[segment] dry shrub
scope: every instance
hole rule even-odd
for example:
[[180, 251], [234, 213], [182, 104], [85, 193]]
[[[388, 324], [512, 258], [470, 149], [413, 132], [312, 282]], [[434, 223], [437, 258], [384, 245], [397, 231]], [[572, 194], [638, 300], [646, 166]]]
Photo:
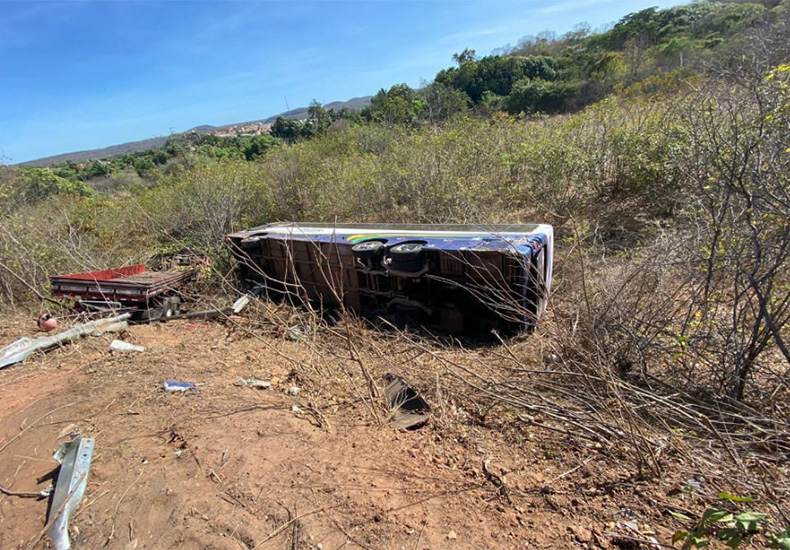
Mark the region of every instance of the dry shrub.
[[[377, 423], [387, 420], [380, 396], [383, 374], [396, 370], [429, 394], [440, 426], [448, 430], [463, 422], [490, 424], [497, 415], [507, 418], [511, 430], [530, 426], [599, 448], [645, 475], [700, 474], [742, 492], [764, 494], [779, 506], [787, 495], [788, 419], [788, 331], [790, 308], [787, 264], [790, 253], [787, 144], [789, 120], [786, 68], [780, 67], [769, 77], [736, 85], [714, 81], [687, 96], [642, 100], [607, 100], [575, 116], [530, 120], [496, 117], [490, 121], [456, 120], [441, 128], [391, 129], [375, 126], [348, 129], [269, 153], [259, 164], [200, 162], [149, 190], [96, 202], [50, 202], [6, 215], [0, 235], [0, 300], [13, 301], [25, 288], [43, 289], [51, 272], [126, 264], [153, 247], [186, 243], [222, 258], [221, 236], [230, 231], [269, 221], [474, 222], [553, 221], [558, 231], [554, 295], [549, 317], [535, 336], [490, 347], [392, 330], [380, 334], [350, 315], [330, 323], [317, 312], [268, 307], [248, 330], [252, 336], [266, 330], [300, 341], [310, 353], [293, 361], [294, 373], [318, 396], [343, 391], [359, 400]], [[760, 487], [767, 471], [773, 477], [771, 493]], [[77, 205], [102, 205], [90, 211]]]
[[271, 215], [274, 200], [264, 179], [265, 173], [259, 165], [239, 162], [221, 162], [207, 161], [196, 165], [190, 171], [173, 176], [142, 195], [128, 198], [130, 205], [148, 234], [162, 244], [188, 244], [201, 251], [219, 253], [223, 246], [223, 235], [240, 228], [261, 223]]
[[30, 304], [30, 297], [44, 298], [49, 284], [49, 277], [58, 273], [102, 269], [117, 265], [127, 265], [140, 262], [151, 252], [138, 228], [129, 225], [128, 212], [119, 208], [116, 202], [65, 196], [57, 196], [40, 203], [22, 208], [3, 218], [0, 228], [0, 305]]
[[[564, 255], [558, 280], [564, 300], [555, 300], [550, 316], [533, 336], [502, 340], [497, 345], [403, 330], [389, 325], [376, 328], [348, 313], [327, 319], [318, 311], [268, 305], [250, 322], [254, 334], [264, 333], [298, 341], [307, 352], [293, 359], [293, 379], [308, 391], [311, 412], [321, 425], [330, 426], [327, 417], [356, 402], [372, 421], [384, 425], [391, 417], [382, 395], [387, 372], [403, 376], [427, 398], [433, 409], [432, 424], [462, 442], [473, 425], [499, 429], [516, 443], [530, 431], [564, 446], [592, 449], [645, 477], [684, 482], [693, 476], [704, 476], [715, 490], [764, 495], [766, 502], [787, 513], [786, 497], [790, 495], [785, 458], [790, 452], [788, 420], [745, 405], [734, 405], [692, 393], [673, 381], [675, 365], [667, 361], [682, 346], [676, 342], [668, 345], [659, 337], [676, 331], [678, 312], [688, 305], [673, 277], [680, 272], [676, 259], [665, 252], [673, 247], [668, 239], [643, 252], [646, 260], [635, 265], [616, 257], [604, 266], [589, 267], [592, 253]], [[763, 485], [766, 476], [771, 475], [771, 489], [768, 493]], [[645, 368], [636, 368], [640, 356]]]

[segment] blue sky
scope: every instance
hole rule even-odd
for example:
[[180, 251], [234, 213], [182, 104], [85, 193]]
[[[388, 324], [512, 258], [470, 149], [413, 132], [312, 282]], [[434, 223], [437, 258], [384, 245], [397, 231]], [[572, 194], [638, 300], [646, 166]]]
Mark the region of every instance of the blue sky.
[[584, 21], [594, 28], [614, 22], [628, 13], [652, 6], [668, 7], [681, 1], [552, 0], [290, 1], [74, 1], [48, 2], [0, 0], [0, 162], [15, 163], [55, 154], [99, 147], [179, 132], [204, 124], [221, 125], [264, 118], [317, 100], [323, 103], [376, 93], [380, 88], [403, 82], [415, 87], [452, 63], [451, 54], [471, 47], [480, 55], [548, 29], [561, 34]]

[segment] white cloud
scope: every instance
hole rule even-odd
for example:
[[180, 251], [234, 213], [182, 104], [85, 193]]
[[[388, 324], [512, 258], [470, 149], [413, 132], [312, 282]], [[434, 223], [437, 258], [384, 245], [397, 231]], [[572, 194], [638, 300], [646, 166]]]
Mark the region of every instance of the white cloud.
[[553, 14], [578, 10], [578, 9], [606, 4], [613, 2], [615, 0], [571, 0], [573, 1], [562, 2], [546, 6], [537, 10], [538, 13], [545, 14]]

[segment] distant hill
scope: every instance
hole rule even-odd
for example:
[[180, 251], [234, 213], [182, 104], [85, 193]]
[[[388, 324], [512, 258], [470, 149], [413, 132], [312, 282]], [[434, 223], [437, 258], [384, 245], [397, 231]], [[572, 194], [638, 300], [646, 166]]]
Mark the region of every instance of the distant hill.
[[[322, 105], [325, 110], [333, 109], [338, 111], [344, 108], [352, 111], [360, 110], [370, 104], [372, 96], [365, 96], [351, 99], [347, 101], [337, 101]], [[279, 117], [295, 119], [307, 119], [308, 107], [301, 107], [273, 116], [263, 120], [252, 121], [236, 124], [239, 125], [246, 125], [259, 123], [270, 124], [274, 122]], [[234, 125], [228, 125], [218, 129], [226, 128]]]
[[156, 137], [144, 140], [125, 143], [111, 146], [101, 149], [89, 150], [66, 153], [20, 163], [21, 166], [35, 166], [42, 167], [71, 161], [76, 162], [82, 162], [91, 160], [107, 158], [115, 155], [128, 154], [163, 147], [168, 137]]
[[[36, 166], [40, 167], [72, 161], [81, 162], [106, 158], [117, 155], [129, 154], [163, 147], [169, 137], [155, 137], [147, 139], [109, 146], [105, 148], [65, 153], [24, 162], [19, 164], [23, 166]], [[307, 117], [308, 107], [300, 107], [264, 119], [239, 123], [228, 124], [223, 126], [201, 125], [186, 131], [207, 134], [221, 133], [229, 128], [247, 126], [258, 124], [271, 124], [279, 117], [295, 119], [303, 119]], [[372, 96], [365, 96], [351, 99], [347, 101], [337, 101], [322, 105], [326, 109], [339, 109], [359, 110], [369, 105]]]

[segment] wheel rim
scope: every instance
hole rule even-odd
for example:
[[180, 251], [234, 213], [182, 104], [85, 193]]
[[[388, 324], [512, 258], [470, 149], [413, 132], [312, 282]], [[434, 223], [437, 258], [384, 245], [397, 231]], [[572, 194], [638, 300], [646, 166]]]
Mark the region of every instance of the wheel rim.
[[404, 243], [396, 246], [394, 249], [397, 252], [411, 252], [418, 251], [424, 247], [421, 243]]

